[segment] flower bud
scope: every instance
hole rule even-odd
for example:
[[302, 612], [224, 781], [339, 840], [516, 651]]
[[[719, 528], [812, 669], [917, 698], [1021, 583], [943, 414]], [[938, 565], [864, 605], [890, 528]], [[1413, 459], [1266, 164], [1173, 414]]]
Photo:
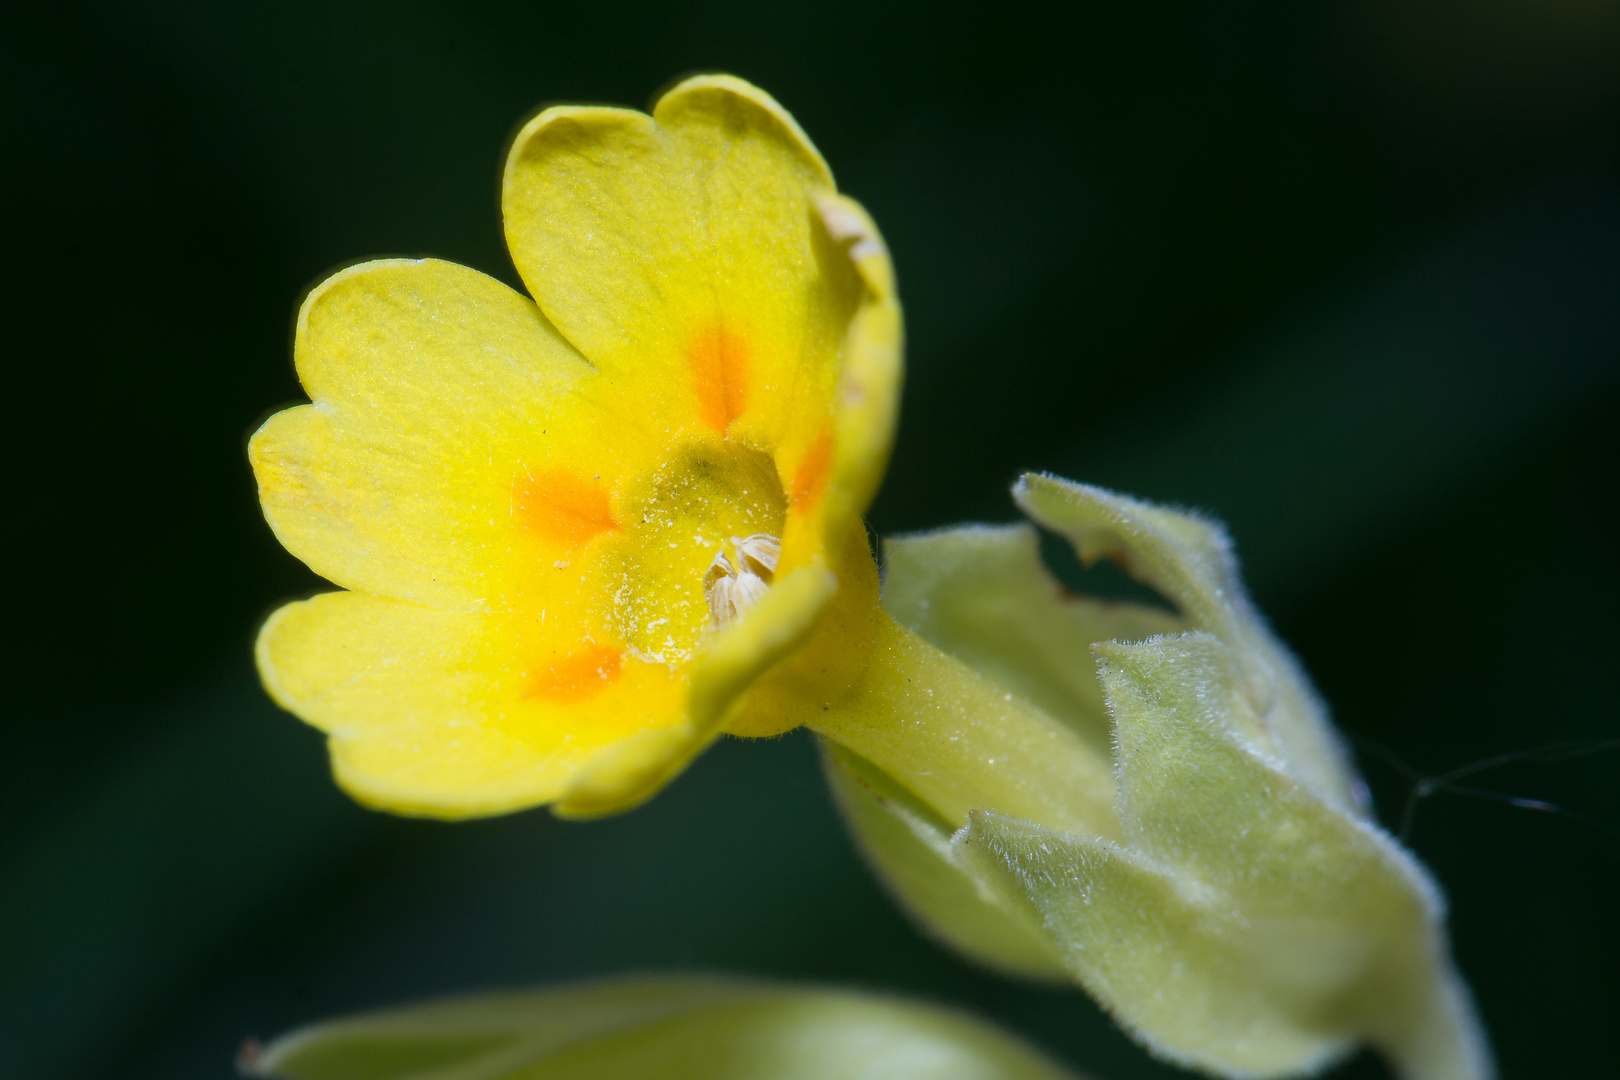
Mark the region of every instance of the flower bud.
[[[1002, 689], [1004, 702], [1047, 716], [1076, 736], [1014, 766], [1037, 778], [1063, 775], [1052, 754], [1089, 759], [1068, 771], [1112, 774], [1106, 815], [1095, 812], [1097, 790], [1028, 792], [1025, 807], [1067, 800], [1090, 814], [1037, 815], [998, 803], [1008, 763], [983, 753], [986, 798], [962, 818], [933, 805], [909, 777], [930, 773], [929, 760], [907, 761], [904, 774], [874, 763], [847, 745], [824, 745], [824, 762], [836, 798], [869, 861], [923, 928], [969, 955], [1007, 969], [1077, 981], [1157, 1056], [1222, 1076], [1285, 1076], [1317, 1071], [1367, 1041], [1408, 1077], [1484, 1078], [1493, 1067], [1468, 995], [1448, 956], [1441, 894], [1423, 867], [1372, 819], [1365, 788], [1302, 669], [1249, 603], [1224, 530], [1206, 519], [1046, 476], [1030, 475], [1013, 490], [1026, 514], [1070, 540], [1085, 564], [1106, 557], [1173, 603], [1175, 611], [1074, 597], [1043, 569], [1032, 527], [968, 527], [894, 541], [888, 548], [883, 603], [896, 620]], [[958, 749], [953, 765], [977, 758]]]

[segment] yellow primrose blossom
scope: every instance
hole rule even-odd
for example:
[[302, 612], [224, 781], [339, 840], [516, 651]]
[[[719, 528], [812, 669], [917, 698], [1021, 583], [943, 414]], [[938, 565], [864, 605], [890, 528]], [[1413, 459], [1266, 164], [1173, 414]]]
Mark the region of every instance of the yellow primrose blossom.
[[900, 319], [887, 252], [863, 209], [837, 193], [828, 167], [790, 116], [765, 93], [733, 77], [699, 76], [677, 84], [646, 113], [609, 107], [548, 107], [520, 130], [508, 154], [501, 193], [507, 242], [529, 297], [470, 269], [432, 259], [371, 261], [337, 273], [312, 291], [297, 317], [294, 361], [312, 403], [273, 415], [249, 445], [265, 516], [286, 548], [343, 589], [280, 608], [263, 627], [256, 652], [264, 684], [280, 704], [327, 733], [338, 781], [364, 803], [402, 812], [461, 818], [550, 802], [570, 816], [614, 812], [647, 797], [722, 730], [769, 735], [803, 720], [782, 706], [807, 693], [837, 694], [865, 665], [858, 629], [876, 608], [876, 577], [860, 516], [876, 491], [892, 443], [900, 370]]

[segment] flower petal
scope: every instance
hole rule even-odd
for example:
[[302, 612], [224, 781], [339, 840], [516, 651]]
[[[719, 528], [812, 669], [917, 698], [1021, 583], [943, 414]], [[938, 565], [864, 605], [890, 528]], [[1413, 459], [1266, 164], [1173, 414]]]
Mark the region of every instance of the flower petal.
[[311, 292], [300, 311], [294, 349], [299, 374], [314, 404], [277, 413], [256, 432], [249, 447], [265, 513], [282, 544], [323, 576], [345, 587], [458, 611], [499, 606], [501, 596], [529, 588], [532, 576], [605, 528], [611, 517], [610, 497], [621, 476], [651, 456], [639, 427], [592, 400], [600, 378], [551, 328], [531, 302], [490, 278], [447, 262], [390, 260], [362, 264], [336, 274]]
[[810, 438], [809, 448], [794, 470], [791, 492], [804, 517], [820, 516], [819, 530], [826, 550], [837, 551], [847, 532], [858, 527], [859, 519], [875, 497], [889, 461], [896, 427], [902, 377], [903, 329], [888, 252], [871, 219], [857, 203], [840, 195], [820, 194], [814, 199], [819, 219], [853, 265], [866, 289], [851, 318], [841, 345], [842, 366], [835, 389], [833, 434], [825, 497], [815, 502], [815, 470], [806, 470], [806, 463], [813, 463], [822, 436], [803, 426], [798, 438]]
[[679, 84], [660, 99], [651, 116], [625, 109], [565, 106], [547, 109], [527, 124], [515, 139], [506, 168], [502, 199], [509, 245], [518, 271], [547, 316], [592, 363], [611, 374], [661, 425], [742, 436], [757, 445], [775, 445], [789, 427], [829, 418], [837, 352], [860, 295], [860, 282], [812, 212], [811, 193], [832, 190], [832, 175], [796, 124], [769, 96], [739, 79], [705, 75]]
[[547, 639], [493, 614], [446, 611], [341, 591], [285, 606], [272, 615], [260, 633], [256, 654], [264, 684], [278, 703], [330, 735], [334, 769], [340, 784], [360, 801], [392, 811], [451, 818], [494, 814], [576, 795], [598, 800], [616, 788], [623, 799], [642, 798], [708, 741], [685, 722], [685, 683], [663, 665], [647, 664], [614, 651], [570, 652], [566, 636]]

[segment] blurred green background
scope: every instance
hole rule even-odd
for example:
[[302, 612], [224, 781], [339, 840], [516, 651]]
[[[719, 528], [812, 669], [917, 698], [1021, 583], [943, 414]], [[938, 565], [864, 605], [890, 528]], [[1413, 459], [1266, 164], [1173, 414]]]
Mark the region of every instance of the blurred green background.
[[[723, 743], [648, 807], [605, 823], [561, 824], [542, 811], [453, 827], [362, 812], [332, 789], [319, 737], [265, 701], [249, 668], [250, 635], [271, 604], [320, 585], [274, 543], [258, 515], [242, 445], [263, 414], [300, 397], [287, 347], [300, 293], [334, 265], [369, 255], [432, 253], [517, 283], [501, 242], [494, 184], [508, 132], [540, 102], [583, 100], [639, 105], [680, 73], [727, 69], [761, 84], [792, 110], [888, 235], [897, 263], [912, 345], [898, 452], [871, 522], [882, 534], [1013, 515], [1005, 487], [1021, 468], [1041, 468], [1207, 509], [1230, 523], [1256, 594], [1334, 704], [1392, 828], [1412, 785], [1392, 759], [1424, 775], [1556, 742], [1617, 737], [1616, 405], [1620, 403], [1620, 5], [1602, 0], [1434, 0], [1206, 5], [496, 2], [218, 3], [16, 4], [1, 26], [9, 395], [5, 748], [0, 765], [0, 1076], [226, 1078], [236, 1045], [318, 1016], [441, 992], [655, 968], [756, 972], [902, 990], [979, 1009], [1102, 1079], [1167, 1076], [1078, 993], [1006, 982], [960, 964], [908, 929], [855, 859], [828, 804], [807, 738]], [[1470, 782], [1567, 807], [1581, 818], [1440, 794], [1420, 802], [1409, 840], [1450, 892], [1454, 941], [1508, 1076], [1610, 1076], [1620, 1053], [1620, 753], [1506, 764]], [[1386, 1076], [1366, 1055], [1333, 1076]]]

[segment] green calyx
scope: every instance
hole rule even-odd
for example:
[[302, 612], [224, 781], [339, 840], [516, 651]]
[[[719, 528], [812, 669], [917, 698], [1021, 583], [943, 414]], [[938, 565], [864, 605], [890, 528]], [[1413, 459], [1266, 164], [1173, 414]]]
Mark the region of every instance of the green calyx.
[[[1385, 1052], [1404, 1077], [1479, 1080], [1493, 1069], [1466, 990], [1449, 960], [1440, 893], [1424, 869], [1371, 819], [1347, 753], [1303, 672], [1247, 600], [1224, 531], [1202, 518], [1047, 476], [1028, 476], [1013, 491], [1031, 518], [1068, 538], [1084, 563], [1108, 557], [1173, 603], [1176, 612], [1069, 595], [1043, 567], [1032, 527], [968, 527], [894, 541], [888, 546], [883, 603], [895, 620], [934, 647], [931, 658], [915, 661], [908, 691], [937, 711], [1011, 718], [912, 741], [910, 756], [875, 757], [871, 703], [822, 724], [825, 767], [836, 799], [868, 861], [925, 931], [976, 959], [1012, 972], [1077, 981], [1158, 1056], [1222, 1076], [1288, 1076], [1319, 1070], [1365, 1041]], [[950, 804], [934, 796], [941, 771], [953, 774]], [[894, 702], [890, 725], [907, 728], [905, 702]]]

